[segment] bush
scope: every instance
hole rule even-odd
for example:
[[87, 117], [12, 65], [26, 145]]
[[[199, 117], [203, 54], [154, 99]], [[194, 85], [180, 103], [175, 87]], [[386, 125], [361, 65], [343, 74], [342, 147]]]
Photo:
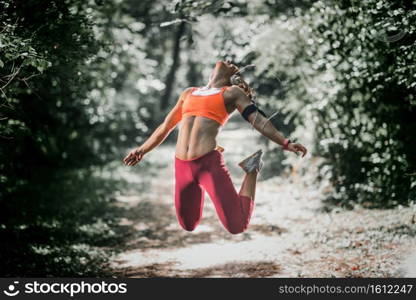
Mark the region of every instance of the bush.
[[252, 41], [252, 48], [256, 50], [258, 71], [271, 78], [279, 76], [284, 96], [279, 106], [298, 126], [294, 133], [305, 141], [309, 133], [313, 131], [314, 155], [324, 157], [326, 162], [321, 165], [321, 174], [317, 179], [330, 178], [335, 190], [330, 198], [339, 204], [360, 203], [378, 206], [387, 206], [406, 203], [415, 199], [416, 177], [416, 147], [413, 136], [416, 129], [415, 106], [416, 71], [415, 64], [416, 53], [415, 49], [416, 19], [415, 5], [407, 1], [372, 0], [368, 1], [331, 1], [316, 1], [309, 9], [296, 11], [293, 17], [282, 16], [275, 19]]
[[[0, 199], [2, 208], [0, 214], [0, 236], [5, 245], [1, 251], [1, 271], [4, 276], [46, 275], [65, 276], [85, 274], [92, 275], [104, 267], [105, 257], [102, 250], [95, 253], [85, 250], [97, 246], [96, 241], [87, 239], [78, 227], [96, 222], [97, 214], [104, 214], [112, 190], [105, 187], [104, 181], [98, 182], [88, 172], [90, 166], [102, 165], [104, 161], [96, 154], [94, 139], [94, 127], [90, 123], [89, 111], [97, 109], [97, 104], [84, 102], [95, 78], [88, 71], [88, 61], [102, 47], [101, 42], [96, 40], [88, 14], [87, 4], [82, 1], [71, 0], [67, 1], [0, 1], [0, 49], [1, 120], [0, 125]], [[83, 265], [75, 263], [81, 256], [85, 260]], [[79, 248], [73, 246], [80, 243], [87, 246]]]
[[394, 205], [400, 203], [408, 203], [414, 196], [416, 181], [414, 175], [416, 168], [416, 146], [413, 135], [416, 129], [415, 107], [416, 103], [414, 94], [416, 74], [415, 69], [416, 52], [414, 48], [416, 33], [416, 19], [415, 6], [406, 1], [334, 1], [316, 3], [311, 10], [312, 16], [309, 20], [309, 25], [313, 28], [312, 67], [316, 70], [333, 74], [333, 79], [328, 82], [326, 88], [335, 90], [328, 99], [323, 99], [324, 105], [314, 110], [319, 118], [317, 129], [318, 144], [317, 149], [318, 153], [322, 153], [331, 167], [332, 177], [336, 190], [333, 196], [337, 201], [367, 202], [376, 205]]

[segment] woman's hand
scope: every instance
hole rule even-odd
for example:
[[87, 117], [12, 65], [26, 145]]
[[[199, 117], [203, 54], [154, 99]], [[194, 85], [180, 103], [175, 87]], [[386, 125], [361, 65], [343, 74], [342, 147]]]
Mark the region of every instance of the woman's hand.
[[286, 150], [296, 153], [297, 156], [300, 153], [298, 152], [302, 152], [302, 157], [304, 157], [306, 155], [307, 151], [307, 149], [302, 145], [298, 143], [289, 143], [287, 146]]
[[138, 147], [129, 152], [129, 153], [123, 160], [125, 164], [129, 166], [133, 166], [140, 162], [145, 153], [141, 148], [142, 147]]

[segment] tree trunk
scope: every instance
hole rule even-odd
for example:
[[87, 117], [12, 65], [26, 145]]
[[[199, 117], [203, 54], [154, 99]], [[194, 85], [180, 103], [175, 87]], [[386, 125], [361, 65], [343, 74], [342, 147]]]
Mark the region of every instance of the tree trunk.
[[172, 55], [172, 64], [166, 79], [165, 82], [165, 90], [162, 96], [160, 103], [160, 111], [164, 111], [168, 109], [175, 79], [175, 75], [180, 63], [180, 45], [181, 39], [185, 32], [186, 22], [181, 22], [175, 35], [174, 41], [174, 45]]

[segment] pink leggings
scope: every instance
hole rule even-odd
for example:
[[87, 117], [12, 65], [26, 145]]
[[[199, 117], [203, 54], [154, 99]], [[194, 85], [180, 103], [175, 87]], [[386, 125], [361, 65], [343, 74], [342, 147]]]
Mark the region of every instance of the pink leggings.
[[217, 150], [213, 150], [201, 156], [187, 161], [175, 157], [175, 203], [176, 213], [179, 223], [185, 230], [190, 231], [194, 230], [201, 220], [203, 208], [205, 192], [206, 190], [213, 202], [218, 216], [222, 224], [230, 233], [235, 234], [241, 233], [247, 229], [253, 211], [254, 203], [251, 197], [239, 195], [234, 187], [228, 170], [225, 164], [222, 153]]

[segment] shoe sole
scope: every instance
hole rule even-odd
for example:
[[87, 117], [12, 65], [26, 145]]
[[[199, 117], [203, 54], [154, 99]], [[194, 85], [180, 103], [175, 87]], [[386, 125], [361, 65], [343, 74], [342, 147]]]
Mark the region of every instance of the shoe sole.
[[[263, 152], [262, 154], [262, 149], [260, 149], [248, 157], [246, 158], [238, 164], [246, 173], [252, 172], [254, 169], [258, 169], [256, 170], [259, 171], [261, 170], [263, 165], [262, 158]], [[252, 169], [248, 169], [245, 167], [245, 163], [251, 159], [252, 159], [257, 156], [259, 156], [259, 165], [256, 167]]]

